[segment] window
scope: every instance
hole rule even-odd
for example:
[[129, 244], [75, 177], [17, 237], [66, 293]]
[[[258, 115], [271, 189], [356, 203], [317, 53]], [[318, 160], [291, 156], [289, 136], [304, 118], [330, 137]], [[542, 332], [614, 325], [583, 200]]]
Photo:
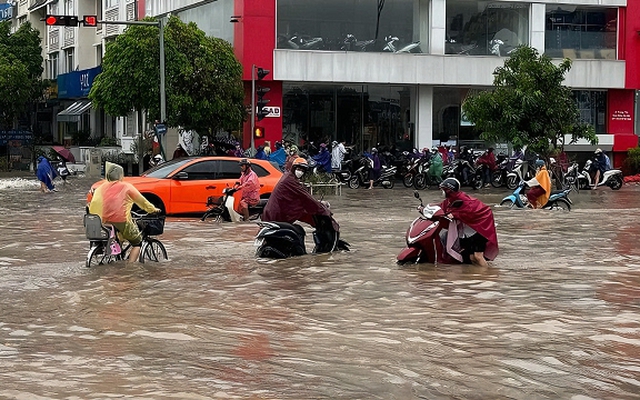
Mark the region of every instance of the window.
[[109, 9], [112, 8], [117, 7], [119, 3], [119, 0], [104, 0], [106, 5], [105, 9]]
[[547, 6], [546, 12], [545, 49], [546, 54], [551, 57], [562, 58], [566, 57], [573, 59], [579, 58], [594, 59], [616, 59], [617, 23], [617, 8], [583, 8], [572, 6], [557, 6]]
[[21, 16], [23, 17], [19, 17], [18, 20], [17, 25], [20, 26], [23, 24], [27, 21], [27, 17], [25, 16]]
[[446, 29], [445, 54], [462, 54], [481, 55], [494, 54], [500, 56], [505, 56], [518, 46], [529, 43], [529, 8], [527, 4], [483, 1], [473, 0], [448, 0], [446, 8]]
[[65, 64], [65, 72], [72, 72], [74, 69], [74, 50], [75, 49], [72, 48], [64, 50]]
[[590, 124], [594, 127], [595, 133], [600, 134], [606, 133], [606, 99], [607, 93], [604, 91], [589, 91], [584, 90], [573, 92], [579, 110], [581, 122]]
[[49, 79], [57, 79], [58, 73], [59, 63], [59, 59], [58, 52], [54, 52], [56, 53], [50, 53], [49, 56], [49, 73], [48, 75]]
[[391, 51], [407, 46], [413, 46], [412, 52], [419, 52], [419, 20], [413, 16], [419, 14], [419, 5], [426, 2], [419, 0], [370, 1], [354, 0], [328, 0], [318, 1], [278, 0], [277, 5], [277, 31], [278, 35], [277, 48], [282, 49], [309, 50], [327, 50], [376, 51]]
[[188, 180], [212, 180], [216, 179], [216, 172], [220, 164], [216, 161], [202, 161], [186, 167], [183, 171], [188, 173]]
[[220, 170], [216, 177], [219, 179], [240, 179], [241, 172], [240, 167], [237, 161], [228, 161], [222, 160], [218, 163], [220, 163]]

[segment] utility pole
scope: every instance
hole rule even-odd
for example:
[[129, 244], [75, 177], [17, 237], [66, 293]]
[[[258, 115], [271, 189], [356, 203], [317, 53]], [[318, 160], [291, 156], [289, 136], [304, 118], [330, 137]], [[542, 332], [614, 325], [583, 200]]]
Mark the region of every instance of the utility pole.
[[252, 157], [256, 153], [254, 132], [255, 130], [256, 107], [255, 90], [255, 72], [256, 66], [254, 63], [251, 68], [251, 78], [252, 84], [251, 97], [251, 133], [250, 131], [251, 139], [251, 151]]

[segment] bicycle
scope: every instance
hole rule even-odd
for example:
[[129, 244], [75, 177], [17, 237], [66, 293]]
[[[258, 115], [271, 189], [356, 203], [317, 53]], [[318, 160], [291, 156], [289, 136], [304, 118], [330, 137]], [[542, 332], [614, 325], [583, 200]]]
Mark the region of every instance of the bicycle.
[[[86, 262], [86, 268], [110, 263], [126, 259], [132, 245], [126, 241], [122, 241], [118, 236], [116, 228], [109, 224], [103, 224], [100, 217], [95, 214], [86, 214], [84, 220], [86, 235], [90, 242], [90, 249], [87, 255]], [[162, 234], [164, 229], [165, 215], [140, 214], [131, 212], [133, 218], [142, 233], [142, 239], [140, 255], [138, 261], [142, 263], [147, 261], [160, 262], [168, 259], [166, 248], [160, 240], [155, 237]]]

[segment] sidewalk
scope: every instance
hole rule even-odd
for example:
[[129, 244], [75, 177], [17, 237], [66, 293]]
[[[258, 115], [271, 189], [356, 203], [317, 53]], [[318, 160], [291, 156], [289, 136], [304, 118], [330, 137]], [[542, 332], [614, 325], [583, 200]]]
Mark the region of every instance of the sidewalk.
[[8, 172], [4, 171], [0, 171], [0, 179], [21, 178], [32, 178], [37, 179], [35, 173], [30, 171], [13, 170]]

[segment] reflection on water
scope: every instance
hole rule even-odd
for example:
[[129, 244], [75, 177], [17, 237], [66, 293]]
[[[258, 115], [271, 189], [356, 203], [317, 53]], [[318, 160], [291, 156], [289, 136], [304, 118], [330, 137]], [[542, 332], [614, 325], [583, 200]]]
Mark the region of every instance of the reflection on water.
[[[253, 259], [255, 225], [202, 223], [194, 219], [168, 219], [164, 236], [171, 260], [159, 265], [132, 265], [118, 263], [93, 269], [83, 268], [87, 247], [82, 228], [83, 199], [91, 181], [76, 180], [56, 194], [41, 195], [34, 184], [0, 191], [0, 288], [3, 300], [0, 310], [0, 398], [126, 398], [379, 399], [494, 398], [635, 398], [640, 391], [640, 262], [637, 188], [572, 194], [576, 209], [570, 213], [494, 208], [502, 253], [490, 268], [424, 265], [397, 267], [395, 257], [404, 245], [404, 234], [415, 214], [416, 201], [408, 189], [343, 191], [343, 197], [330, 199], [345, 239], [353, 245], [353, 252], [312, 256], [273, 262]], [[495, 190], [475, 193], [489, 204], [496, 204], [507, 192]], [[424, 201], [437, 200], [437, 191], [424, 191]]]

